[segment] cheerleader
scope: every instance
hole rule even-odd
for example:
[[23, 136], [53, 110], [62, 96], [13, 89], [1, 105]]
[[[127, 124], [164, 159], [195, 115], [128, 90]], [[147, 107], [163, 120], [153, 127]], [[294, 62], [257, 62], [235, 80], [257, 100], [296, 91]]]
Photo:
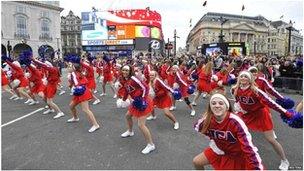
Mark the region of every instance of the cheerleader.
[[[83, 69], [86, 74], [86, 77], [88, 81], [87, 86], [87, 88], [93, 93], [95, 93], [94, 92], [96, 88], [96, 86], [94, 74], [94, 70], [93, 66], [92, 66], [89, 64], [85, 62], [81, 61], [80, 63]], [[93, 105], [95, 105], [99, 103], [100, 103], [100, 99], [99, 99], [93, 94], [92, 93], [92, 96], [94, 99]]]
[[[176, 83], [177, 83], [185, 102], [190, 109], [191, 111], [190, 115], [193, 116], [195, 115], [195, 111], [188, 97], [189, 95], [187, 91], [189, 86], [186, 82], [186, 79], [185, 79], [183, 74], [179, 71], [179, 67], [176, 65], [175, 64], [172, 68], [173, 74], [175, 75], [175, 79]], [[174, 102], [175, 104], [175, 101]]]
[[13, 91], [9, 86], [9, 81], [5, 72], [5, 70], [4, 72], [2, 68], [1, 71], [1, 75], [2, 75], [1, 77], [2, 89], [11, 94], [13, 98], [14, 96], [15, 98], [15, 93]]
[[46, 114], [57, 111], [56, 112], [58, 113], [52, 118], [56, 119], [64, 116], [64, 114], [60, 109], [54, 102], [53, 100], [56, 94], [57, 88], [58, 83], [60, 78], [59, 70], [58, 68], [53, 66], [50, 62], [46, 61], [44, 63], [33, 58], [33, 62], [41, 67], [47, 72], [47, 76], [46, 81], [47, 79], [46, 87], [44, 91], [44, 96], [49, 107], [43, 114]]
[[253, 145], [252, 140], [251, 134], [249, 132], [247, 127], [241, 118], [232, 112], [232, 108], [229, 102], [225, 96], [221, 94], [217, 93], [212, 95], [209, 102], [208, 108], [201, 119], [200, 118], [195, 126], [195, 130], [207, 136], [210, 140], [209, 147], [205, 149], [202, 153], [194, 157], [193, 162], [195, 168], [199, 170], [204, 168], [204, 166], [209, 164], [216, 170], [264, 170], [261, 159], [258, 153], [257, 154], [258, 149]]
[[240, 112], [239, 113], [240, 116], [244, 121], [250, 130], [256, 131], [263, 132], [265, 138], [272, 146], [281, 159], [281, 163], [279, 167], [280, 170], [288, 170], [289, 164], [282, 146], [275, 138], [273, 131], [273, 124], [269, 107], [286, 116], [291, 118], [292, 114], [272, 100], [267, 94], [255, 86], [253, 77], [251, 73], [247, 71], [242, 71], [239, 75], [236, 85], [232, 89], [232, 93], [236, 99], [235, 109]]
[[[72, 67], [71, 78], [72, 83], [74, 87], [73, 89], [74, 95], [69, 105], [73, 117], [67, 121], [68, 123], [77, 122], [79, 121], [77, 114], [76, 106], [80, 104], [82, 109], [86, 114], [92, 126], [88, 131], [91, 133], [95, 131], [100, 128], [99, 124], [97, 122], [94, 115], [90, 109], [89, 108], [88, 100], [92, 99], [92, 93], [90, 89], [87, 86], [88, 81], [81, 71], [81, 65], [76, 63], [74, 63]], [[82, 92], [77, 92], [80, 91]]]
[[[163, 110], [167, 118], [168, 118], [173, 122], [175, 131], [176, 130], [179, 129], [179, 124], [176, 119], [174, 115], [170, 112], [169, 108], [172, 106], [172, 102], [169, 92], [173, 92], [173, 89], [166, 85], [158, 76], [156, 71], [150, 71], [150, 76], [149, 74], [150, 82], [150, 87], [152, 87], [152, 89], [150, 90], [154, 91], [155, 96], [153, 100], [154, 104], [154, 106]], [[152, 114], [146, 119], [148, 120], [156, 119], [156, 117], [153, 110]]]
[[113, 98], [116, 98], [116, 94], [115, 89], [113, 83], [113, 74], [112, 67], [113, 67], [111, 62], [109, 58], [106, 56], [104, 56], [103, 71], [102, 69], [104, 78], [103, 81], [102, 86], [102, 90], [103, 92], [99, 95], [101, 96], [105, 96], [106, 94], [106, 84], [109, 83], [114, 95]]
[[149, 90], [147, 86], [144, 82], [135, 77], [131, 67], [129, 65], [125, 65], [122, 69], [122, 74], [126, 82], [123, 86], [126, 90], [123, 98], [124, 102], [128, 97], [129, 96], [133, 99], [133, 103], [130, 105], [128, 110], [126, 114], [126, 119], [128, 127], [128, 130], [122, 134], [121, 135], [122, 138], [134, 136], [133, 127], [133, 122], [132, 117], [136, 117], [138, 120], [138, 124], [139, 128], [142, 132], [147, 142], [147, 145], [142, 151], [143, 154], [147, 154], [154, 150], [155, 150], [155, 146], [152, 140], [152, 137], [150, 132], [148, 128], [145, 124], [147, 115], [152, 112], [153, 108], [153, 102], [151, 98], [150, 98], [148, 94]]
[[198, 104], [196, 103], [201, 94], [204, 92], [203, 98], [205, 98], [207, 94], [209, 94], [211, 90], [211, 84], [212, 68], [213, 64], [212, 61], [211, 61], [206, 64], [207, 65], [202, 66], [201, 70], [199, 72], [198, 76], [199, 76], [198, 80], [197, 89], [198, 91], [195, 97], [194, 98], [192, 105], [195, 106]]
[[32, 64], [31, 64], [27, 66], [27, 68], [29, 72], [29, 82], [30, 80], [33, 84], [30, 88], [30, 95], [34, 100], [34, 102], [28, 104], [30, 105], [34, 104], [38, 104], [39, 103], [36, 99], [35, 101], [35, 95], [37, 95], [43, 99], [44, 99], [44, 91], [46, 87], [45, 86], [43, 83], [42, 79], [43, 77], [42, 72], [36, 68], [37, 67]]

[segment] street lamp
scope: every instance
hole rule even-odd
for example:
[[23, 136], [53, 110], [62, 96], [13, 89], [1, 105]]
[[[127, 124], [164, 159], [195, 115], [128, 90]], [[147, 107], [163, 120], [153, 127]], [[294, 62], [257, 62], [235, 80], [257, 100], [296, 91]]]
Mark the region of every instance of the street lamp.
[[222, 39], [226, 36], [223, 35], [223, 24], [227, 22], [229, 19], [226, 19], [221, 16], [220, 18], [220, 22], [221, 26], [220, 35], [218, 36], [219, 38], [219, 43], [223, 43], [224, 41], [224, 39]]
[[293, 29], [292, 24], [293, 24], [291, 20], [290, 21], [288, 27], [285, 28], [289, 31], [288, 44], [288, 55], [292, 54], [290, 53], [291, 47], [290, 49], [291, 45], [291, 32]]
[[176, 29], [175, 28], [174, 31], [174, 59], [176, 56], [176, 38], [181, 38], [175, 34], [177, 34]]

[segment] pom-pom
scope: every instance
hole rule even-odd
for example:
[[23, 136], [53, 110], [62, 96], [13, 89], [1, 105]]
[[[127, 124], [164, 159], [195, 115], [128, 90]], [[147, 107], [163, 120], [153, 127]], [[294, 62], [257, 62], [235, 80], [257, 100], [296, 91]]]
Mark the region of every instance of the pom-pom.
[[118, 98], [116, 102], [117, 108], [122, 108], [122, 101], [123, 101], [120, 97], [119, 100]]
[[144, 111], [147, 107], [148, 105], [146, 101], [143, 97], [136, 97], [133, 102], [132, 105], [137, 109], [141, 111]]
[[70, 57], [70, 62], [80, 64], [81, 58], [78, 56], [75, 55]]
[[283, 122], [287, 123], [290, 127], [295, 128], [303, 128], [303, 114], [299, 112], [293, 111], [295, 110], [290, 109], [290, 110], [287, 111], [293, 115], [290, 118], [286, 117], [286, 115], [281, 114], [281, 118], [283, 121]]
[[217, 82], [218, 80], [218, 76], [216, 75], [212, 75], [211, 80]]
[[177, 100], [181, 99], [182, 95], [179, 89], [174, 89], [174, 92], [173, 90], [172, 94], [175, 100]]
[[115, 89], [119, 89], [121, 86], [120, 82], [118, 81], [117, 80], [114, 84]]
[[126, 99], [124, 102], [122, 99], [121, 106], [123, 108], [127, 108], [130, 104], [131, 103], [129, 99]]
[[277, 103], [282, 106], [282, 107], [286, 109], [290, 109], [294, 107], [295, 103], [292, 99], [288, 98], [283, 98], [285, 99], [276, 99], [276, 103]]
[[297, 60], [296, 63], [297, 68], [302, 68], [303, 66], [303, 60]]
[[197, 73], [192, 73], [194, 74], [191, 74], [192, 79], [194, 80], [198, 80], [199, 77]]
[[187, 93], [189, 94], [193, 94], [195, 92], [196, 88], [194, 85], [190, 85], [188, 88]]
[[19, 55], [19, 63], [22, 65], [29, 66], [31, 64], [32, 52], [30, 51], [25, 51]]
[[86, 89], [84, 85], [82, 85], [74, 87], [72, 91], [73, 93], [73, 95], [78, 96], [80, 96], [84, 94]]

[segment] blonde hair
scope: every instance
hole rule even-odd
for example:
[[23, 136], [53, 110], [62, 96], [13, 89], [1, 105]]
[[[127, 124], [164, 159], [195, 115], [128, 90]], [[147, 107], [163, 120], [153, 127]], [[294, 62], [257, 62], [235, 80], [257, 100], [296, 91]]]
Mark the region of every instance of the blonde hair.
[[211, 74], [212, 72], [213, 62], [212, 61], [208, 62], [204, 67], [203, 65], [203, 72], [206, 74]]
[[[256, 93], [257, 93], [257, 87], [255, 83], [255, 80], [252, 74], [253, 73], [248, 72], [250, 75], [249, 82], [249, 86], [252, 91]], [[234, 90], [233, 95], [236, 96], [237, 94], [237, 92], [240, 87], [240, 78], [241, 74], [238, 75], [236, 86], [235, 84], [232, 88], [233, 92]]]

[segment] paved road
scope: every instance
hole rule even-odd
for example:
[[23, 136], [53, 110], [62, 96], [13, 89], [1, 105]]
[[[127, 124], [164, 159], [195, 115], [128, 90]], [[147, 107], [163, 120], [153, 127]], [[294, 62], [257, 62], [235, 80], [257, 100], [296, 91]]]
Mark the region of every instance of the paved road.
[[[176, 169], [187, 170], [194, 169], [192, 162], [193, 157], [202, 151], [208, 144], [208, 140], [193, 130], [193, 123], [199, 118], [199, 114], [205, 110], [206, 100], [202, 99], [200, 104], [196, 108], [198, 114], [194, 117], [190, 117], [190, 112], [187, 108], [184, 102], [177, 102], [177, 109], [174, 113], [180, 123], [180, 130], [173, 130], [173, 124], [158, 110], [156, 111], [157, 115], [157, 119], [153, 121], [149, 121], [147, 124], [151, 131], [157, 149], [149, 155], [144, 155], [139, 152], [146, 146], [145, 141], [136, 124], [135, 125], [135, 136], [128, 138], [120, 138], [120, 134], [126, 130], [126, 125], [124, 115], [127, 109], [117, 109], [112, 94], [102, 98], [102, 103], [95, 106], [91, 105], [91, 108], [102, 127], [101, 129], [94, 133], [88, 133], [90, 125], [83, 112], [79, 109], [80, 122], [71, 124], [65, 122], [71, 115], [68, 107], [71, 97], [67, 93], [62, 96], [57, 96], [55, 102], [60, 105], [66, 116], [57, 120], [53, 119], [54, 114], [42, 115], [42, 111], [37, 112], [25, 118], [15, 122], [2, 128], [2, 169], [7, 169], [11, 170], [20, 169], [24, 170], [29, 169], [37, 169], [41, 170], [52, 169], [61, 170], [86, 169], [126, 169], [130, 170], [137, 169], [155, 170], [168, 169]], [[276, 112], [272, 112], [275, 125], [275, 130], [279, 141], [284, 148], [291, 165], [293, 169], [303, 169], [303, 134], [302, 129], [294, 129], [290, 128], [283, 123]], [[2, 93], [2, 125], [32, 112], [45, 106], [41, 104], [30, 107], [23, 104], [24, 100], [16, 101], [8, 100], [8, 93]], [[258, 148], [262, 159], [267, 169], [277, 169], [280, 162], [279, 158], [269, 144], [265, 141], [260, 133], [253, 133], [253, 142]], [[298, 101], [302, 100], [302, 96], [293, 94], [294, 95], [287, 95]]]

